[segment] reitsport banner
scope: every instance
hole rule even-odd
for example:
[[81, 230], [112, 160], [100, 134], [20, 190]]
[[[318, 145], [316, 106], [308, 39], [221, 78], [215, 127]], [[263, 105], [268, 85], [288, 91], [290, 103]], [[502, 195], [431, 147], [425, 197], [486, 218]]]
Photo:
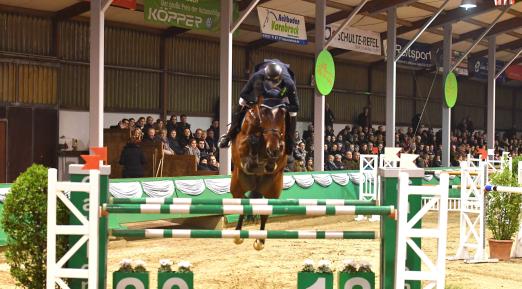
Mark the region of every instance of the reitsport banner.
[[[380, 34], [375, 32], [362, 30], [360, 29], [350, 27], [345, 29], [331, 42], [331, 46], [334, 47], [343, 49], [356, 51], [365, 53], [377, 55], [381, 55], [381, 39]], [[340, 26], [331, 25], [326, 27], [325, 32], [325, 39], [328, 41], [339, 27]]]
[[[144, 16], [146, 21], [155, 23], [159, 23], [182, 28], [209, 31], [215, 32], [219, 31], [220, 23], [220, 1], [210, 0], [144, 0]], [[234, 4], [234, 14], [237, 14], [237, 5]]]
[[[404, 54], [398, 61], [399, 64], [401, 64], [423, 68], [428, 68], [433, 66], [433, 62], [432, 60], [433, 54], [431, 50], [431, 46], [423, 43], [415, 42]], [[398, 55], [405, 45], [406, 46], [409, 42], [409, 40], [397, 38], [396, 43], [396, 55]], [[384, 50], [386, 55], [387, 41], [384, 41]]]
[[307, 37], [304, 16], [294, 14], [263, 7], [257, 7], [258, 16], [262, 35], [263, 38], [278, 41], [283, 41], [303, 45], [307, 45]]
[[505, 73], [508, 78], [514, 80], [522, 81], [522, 66], [520, 65], [511, 65], [506, 69]]

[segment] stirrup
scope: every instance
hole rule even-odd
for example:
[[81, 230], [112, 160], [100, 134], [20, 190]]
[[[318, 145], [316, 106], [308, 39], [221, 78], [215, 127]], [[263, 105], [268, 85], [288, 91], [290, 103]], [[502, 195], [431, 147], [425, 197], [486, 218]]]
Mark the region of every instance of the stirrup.
[[231, 139], [229, 135], [227, 134], [225, 134], [221, 136], [218, 141], [218, 147], [224, 149], [224, 148], [228, 148], [230, 147], [230, 143]]

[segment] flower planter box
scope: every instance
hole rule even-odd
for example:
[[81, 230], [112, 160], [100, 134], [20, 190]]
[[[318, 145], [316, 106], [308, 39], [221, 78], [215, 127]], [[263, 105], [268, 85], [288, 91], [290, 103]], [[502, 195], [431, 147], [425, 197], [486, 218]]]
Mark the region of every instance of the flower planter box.
[[191, 272], [184, 273], [174, 272], [158, 272], [158, 289], [176, 289], [180, 288], [185, 289], [193, 289], [194, 278], [194, 274]]
[[122, 288], [138, 288], [149, 289], [149, 272], [113, 272], [113, 289]]
[[322, 273], [302, 272], [298, 272], [297, 289], [333, 289], [333, 273]]
[[355, 272], [353, 273], [339, 272], [338, 277], [338, 289], [375, 289], [375, 272]]

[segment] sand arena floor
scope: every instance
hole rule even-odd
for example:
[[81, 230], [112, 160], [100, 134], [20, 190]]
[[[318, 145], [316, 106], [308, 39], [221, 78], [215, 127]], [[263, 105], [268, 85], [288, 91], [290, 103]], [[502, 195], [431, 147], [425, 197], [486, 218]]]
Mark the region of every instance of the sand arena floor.
[[[372, 240], [268, 240], [265, 249], [258, 252], [252, 248], [253, 240], [246, 240], [242, 245], [235, 245], [231, 239], [156, 239], [130, 241], [122, 240], [112, 241], [109, 246], [109, 272], [116, 270], [122, 258], [143, 259], [151, 273], [151, 284], [156, 284], [156, 273], [159, 259], [170, 258], [175, 262], [186, 260], [193, 264], [195, 275], [195, 289], [269, 289], [296, 288], [296, 273], [300, 270], [303, 260], [309, 258], [317, 261], [323, 258], [331, 260], [336, 269], [341, 268], [343, 259], [368, 260], [374, 266], [374, 270], [378, 273], [379, 255], [379, 242]], [[485, 289], [498, 289], [503, 288], [522, 289], [522, 258], [494, 264], [465, 264], [461, 261], [453, 261], [447, 262], [446, 288]], [[339, 230], [378, 230], [378, 223], [354, 222], [351, 216], [335, 216], [277, 221], [277, 219], [269, 220], [268, 229], [290, 230], [295, 229]], [[452, 213], [449, 218], [448, 255], [454, 254], [458, 244], [458, 213]], [[0, 289], [17, 289], [9, 271], [9, 267], [5, 262], [5, 256], [0, 254]], [[423, 247], [433, 254], [435, 247], [435, 242], [424, 241]], [[430, 215], [425, 223], [429, 225], [435, 221], [434, 215]], [[248, 225], [246, 229], [255, 229], [258, 225]], [[109, 289], [113, 286], [109, 277]], [[156, 289], [155, 285], [150, 287]]]

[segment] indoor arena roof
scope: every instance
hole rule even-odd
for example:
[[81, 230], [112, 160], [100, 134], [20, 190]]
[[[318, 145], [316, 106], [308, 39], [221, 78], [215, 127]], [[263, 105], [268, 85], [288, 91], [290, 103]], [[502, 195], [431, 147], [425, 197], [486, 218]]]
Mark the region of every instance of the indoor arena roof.
[[[459, 7], [461, 0], [450, 0], [444, 11], [421, 36], [417, 41], [442, 47], [443, 32], [441, 26], [446, 23], [453, 23], [453, 50], [466, 51], [476, 39], [501, 12], [501, 7], [495, 7], [494, 0], [477, 0], [478, 7], [467, 10]], [[440, 0], [371, 0], [362, 9], [354, 19], [352, 27], [381, 33], [381, 38], [385, 40], [387, 31], [386, 8], [397, 5], [397, 34], [400, 38], [411, 39], [431, 16], [435, 13], [444, 1]], [[282, 42], [278, 42], [262, 39], [256, 10], [254, 9], [240, 27], [240, 32], [234, 35], [234, 41], [255, 48], [270, 46], [313, 55], [315, 0], [261, 0], [258, 5], [305, 16], [309, 43], [303, 46]], [[0, 11], [4, 10], [13, 11], [20, 10], [31, 13], [50, 16], [59, 21], [74, 18], [89, 18], [89, 1], [65, 0], [0, 0]], [[501, 17], [499, 21], [487, 35], [497, 35], [497, 60], [509, 61], [522, 45], [522, 1], [512, 5], [510, 10]], [[184, 33], [219, 39], [219, 34], [183, 29], [145, 22], [143, 12], [143, 0], [138, 0], [137, 9], [133, 11], [117, 7], [110, 7], [106, 14], [107, 21], [146, 29], [167, 35], [178, 35]], [[361, 1], [357, 0], [327, 0], [327, 24], [336, 23], [340, 24]], [[334, 49], [333, 53], [336, 57], [367, 63], [380, 62], [384, 57], [359, 52]], [[487, 56], [487, 41], [485, 37], [472, 51], [472, 55], [480, 55]], [[245, 9], [252, 0], [242, 0], [237, 2], [240, 10]]]

